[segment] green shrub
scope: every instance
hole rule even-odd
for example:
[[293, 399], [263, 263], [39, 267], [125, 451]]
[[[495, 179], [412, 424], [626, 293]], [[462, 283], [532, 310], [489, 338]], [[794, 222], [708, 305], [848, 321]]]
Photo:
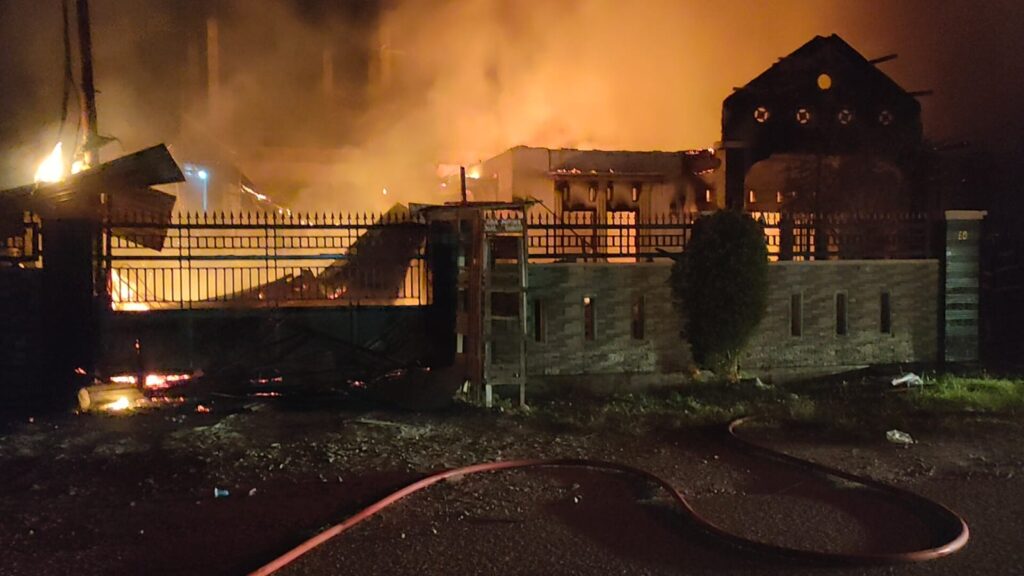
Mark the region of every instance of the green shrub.
[[671, 277], [672, 288], [682, 307], [684, 335], [690, 342], [695, 360], [700, 366], [736, 375], [738, 357], [765, 313], [768, 290], [768, 270], [767, 255], [762, 226], [745, 214], [733, 211], [720, 211], [696, 220], [686, 251], [676, 260]]

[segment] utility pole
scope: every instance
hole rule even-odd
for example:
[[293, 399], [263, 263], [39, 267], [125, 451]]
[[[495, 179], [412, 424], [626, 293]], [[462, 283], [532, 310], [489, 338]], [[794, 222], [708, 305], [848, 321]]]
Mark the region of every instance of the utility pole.
[[78, 28], [81, 70], [81, 109], [82, 128], [84, 132], [82, 146], [84, 163], [87, 168], [97, 166], [100, 162], [99, 154], [100, 140], [98, 133], [91, 46], [91, 37], [88, 0], [76, 0], [76, 9]]

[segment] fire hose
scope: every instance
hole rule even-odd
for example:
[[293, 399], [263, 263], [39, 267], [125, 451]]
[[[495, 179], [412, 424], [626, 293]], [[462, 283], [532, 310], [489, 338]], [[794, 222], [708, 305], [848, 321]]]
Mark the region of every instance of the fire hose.
[[962, 549], [968, 542], [969, 530], [965, 521], [953, 511], [938, 503], [915, 493], [868, 478], [785, 454], [744, 439], [736, 433], [737, 429], [752, 419], [748, 417], [732, 421], [727, 428], [728, 435], [744, 451], [799, 468], [810, 474], [833, 476], [866, 486], [929, 517], [930, 527], [942, 533], [943, 543], [928, 548], [902, 552], [866, 553], [831, 552], [787, 547], [750, 539], [731, 532], [706, 519], [697, 512], [680, 490], [664, 479], [648, 471], [624, 464], [588, 459], [533, 459], [501, 461], [476, 464], [435, 473], [406, 486], [360, 511], [343, 522], [323, 531], [253, 572], [249, 576], [264, 576], [273, 574], [318, 546], [350, 529], [406, 497], [447, 479], [486, 472], [547, 467], [582, 468], [623, 473], [648, 480], [667, 491], [689, 519], [700, 529], [724, 543], [758, 554], [799, 561], [846, 565], [894, 564], [928, 561], [950, 555]]

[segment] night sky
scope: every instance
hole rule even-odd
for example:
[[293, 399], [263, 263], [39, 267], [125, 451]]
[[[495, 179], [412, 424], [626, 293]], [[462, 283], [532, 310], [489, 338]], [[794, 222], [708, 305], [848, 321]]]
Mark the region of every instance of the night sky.
[[[191, 0], [134, 2], [91, 0], [101, 132], [120, 139], [104, 151], [110, 157], [161, 141], [175, 142], [188, 122], [204, 124], [230, 147], [352, 147], [373, 158], [398, 157], [393, 172], [415, 172], [431, 161], [475, 161], [517, 144], [632, 149], [677, 149], [706, 147], [719, 139], [720, 103], [730, 92], [817, 34], [838, 33], [869, 58], [898, 52], [899, 58], [880, 67], [908, 90], [935, 90], [922, 100], [927, 137], [937, 142], [971, 141], [973, 149], [994, 158], [1005, 195], [1011, 192], [1024, 146], [1024, 120], [1018, 110], [1024, 99], [1024, 7], [1015, 0], [848, 0], [759, 2], [564, 0], [525, 3], [511, 0], [444, 1]], [[0, 5], [0, 102], [0, 186], [23, 183], [56, 140], [60, 116], [62, 60], [60, 0], [4, 0]], [[188, 68], [189, 43], [203, 57], [206, 15], [220, 18], [225, 112], [217, 121], [207, 119], [201, 92], [204, 69]], [[331, 108], [321, 105], [321, 54], [326, 47], [334, 54], [335, 77]], [[381, 30], [386, 30], [386, 49], [396, 75], [385, 91], [376, 88], [375, 56], [381, 53]], [[73, 98], [64, 143], [70, 147], [77, 119]]]

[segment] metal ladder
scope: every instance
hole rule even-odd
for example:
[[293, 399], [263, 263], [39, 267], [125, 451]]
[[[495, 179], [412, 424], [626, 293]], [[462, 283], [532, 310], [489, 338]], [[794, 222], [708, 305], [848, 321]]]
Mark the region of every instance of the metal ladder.
[[[485, 406], [493, 407], [496, 397], [516, 397], [520, 408], [526, 404], [527, 357], [527, 323], [528, 251], [525, 221], [516, 219], [484, 219], [483, 223], [482, 278], [482, 341], [483, 346], [482, 401]], [[507, 393], [514, 388], [513, 396]]]

